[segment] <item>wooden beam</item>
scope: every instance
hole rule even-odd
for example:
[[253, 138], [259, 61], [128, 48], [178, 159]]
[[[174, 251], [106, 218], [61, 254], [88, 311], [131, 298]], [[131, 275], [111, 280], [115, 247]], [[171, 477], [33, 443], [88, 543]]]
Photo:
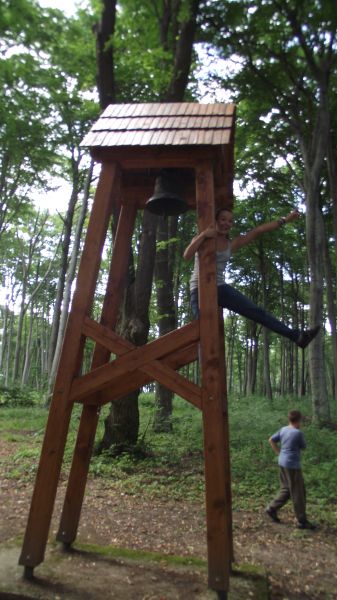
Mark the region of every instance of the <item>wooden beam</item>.
[[[77, 401], [91, 393], [101, 390], [110, 385], [111, 381], [114, 377], [127, 376], [132, 372], [140, 368], [144, 368], [149, 362], [160, 358], [164, 355], [188, 345], [199, 339], [198, 322], [193, 322], [183, 327], [173, 331], [143, 346], [134, 348], [119, 358], [86, 374], [73, 380], [70, 398], [72, 402]], [[95, 339], [103, 346], [108, 347], [112, 339], [116, 343], [122, 339], [113, 332], [108, 332], [101, 328], [96, 323], [95, 332]], [[111, 345], [111, 349], [116, 346]]]
[[[69, 476], [59, 528], [56, 538], [65, 544], [71, 544], [76, 538], [85, 489], [100, 411], [99, 407], [87, 405], [83, 407], [73, 458]], [[111, 327], [115, 327], [124, 288], [124, 281], [128, 268], [132, 236], [137, 210], [134, 202], [127, 207], [120, 207], [120, 181], [116, 183], [116, 194], [113, 208], [118, 218], [108, 279], [101, 317], [102, 322]], [[92, 367], [94, 369], [108, 361], [110, 354], [110, 350], [97, 343], [93, 354]]]
[[219, 367], [220, 381], [222, 388], [222, 410], [223, 420], [224, 442], [225, 479], [225, 491], [226, 497], [225, 508], [226, 506], [225, 515], [226, 521], [227, 523], [226, 528], [228, 539], [227, 538], [229, 560], [231, 566], [234, 561], [233, 531], [232, 510], [231, 476], [230, 450], [229, 422], [226, 374], [225, 348], [224, 327], [223, 313], [220, 309], [218, 322], [219, 334], [220, 354], [222, 349], [223, 360], [220, 362]]
[[[208, 578], [210, 588], [222, 593], [227, 593], [229, 587], [230, 553], [228, 541], [228, 521], [227, 517], [225, 471], [226, 465], [224, 453], [223, 396], [223, 384], [221, 380], [223, 372], [224, 353], [219, 334], [215, 250], [215, 239], [208, 238], [199, 248], [199, 297], [200, 319], [201, 369], [202, 402], [205, 468], [208, 562]], [[215, 222], [213, 172], [212, 166], [208, 161], [199, 164], [196, 173], [196, 184], [199, 231], [204, 229]]]
[[101, 258], [112, 207], [114, 185], [119, 174], [116, 166], [103, 165], [96, 192], [79, 269], [77, 285], [67, 326], [46, 429], [24, 540], [19, 563], [31, 568], [43, 561], [64, 451], [72, 409], [72, 405], [69, 401], [69, 394], [72, 381], [78, 370], [82, 360], [84, 344], [84, 337], [81, 332], [84, 318], [91, 310]]
[[[89, 405], [101, 406], [107, 403], [120, 399], [129, 393], [153, 381], [153, 376], [142, 370], [137, 370], [132, 374], [132, 378], [122, 377], [116, 379], [113, 386], [108, 387], [98, 393], [91, 394], [81, 400], [82, 404]], [[198, 343], [194, 343], [189, 346], [162, 358], [158, 362], [165, 365], [175, 370], [180, 368], [198, 358]], [[200, 395], [200, 387], [199, 391], [191, 401], [186, 396], [185, 399], [189, 401], [198, 408], [201, 409], [201, 402], [197, 399]]]
[[[94, 147], [90, 149], [92, 157], [99, 162], [117, 162], [120, 166], [122, 170], [157, 168], [182, 168], [195, 169], [197, 163], [203, 160], [208, 160], [216, 162], [222, 159], [222, 154], [224, 146], [196, 146], [192, 148], [187, 146], [160, 146], [156, 147], [143, 147], [140, 153], [139, 147], [118, 147], [110, 148]], [[230, 136], [230, 129], [228, 135]]]
[[[129, 392], [136, 390], [142, 385], [150, 381], [157, 380], [180, 396], [184, 398], [198, 408], [201, 409], [201, 392], [200, 387], [185, 378], [168, 366], [165, 360], [153, 360], [133, 372], [131, 380], [123, 374], [112, 377], [109, 383], [109, 392], [104, 396], [110, 401], [121, 397], [126, 393], [125, 390]], [[92, 320], [88, 318], [84, 321], [83, 333], [87, 336], [97, 341], [101, 340], [111, 351], [119, 356], [122, 356], [137, 348], [134, 345], [115, 334], [114, 332]], [[196, 320], [193, 327], [198, 328], [199, 324]], [[100, 392], [99, 403], [102, 404], [102, 395]], [[195, 359], [193, 354], [188, 363]], [[88, 397], [81, 401], [88, 403]], [[95, 396], [91, 393], [90, 397], [94, 400]]]

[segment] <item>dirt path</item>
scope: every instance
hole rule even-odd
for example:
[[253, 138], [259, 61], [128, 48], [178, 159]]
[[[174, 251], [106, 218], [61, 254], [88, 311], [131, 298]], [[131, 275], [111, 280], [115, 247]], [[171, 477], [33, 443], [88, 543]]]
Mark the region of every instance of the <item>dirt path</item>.
[[[314, 532], [296, 530], [290, 508], [282, 514], [283, 524], [270, 523], [262, 510], [258, 512], [234, 512], [234, 534], [235, 558], [237, 563], [251, 563], [263, 567], [268, 573], [271, 600], [324, 600], [337, 599], [337, 559], [336, 532], [330, 531], [327, 524], [322, 524]], [[78, 541], [103, 545], [115, 545], [126, 548], [170, 554], [206, 558], [205, 520], [204, 507], [197, 503], [152, 500], [148, 506], [140, 496], [123, 495], [114, 491], [113, 482], [100, 479], [89, 479], [78, 535]], [[33, 485], [2, 477], [0, 481], [0, 539], [2, 543], [23, 535], [26, 523]], [[65, 489], [65, 482], [60, 483], [50, 534], [55, 535]]]

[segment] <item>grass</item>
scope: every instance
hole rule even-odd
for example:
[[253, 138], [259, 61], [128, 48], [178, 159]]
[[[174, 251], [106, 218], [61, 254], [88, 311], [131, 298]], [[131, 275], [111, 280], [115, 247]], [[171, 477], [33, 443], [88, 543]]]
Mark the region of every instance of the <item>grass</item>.
[[[301, 457], [308, 495], [308, 513], [313, 520], [329, 522], [331, 526], [337, 527], [337, 485], [336, 430], [318, 427], [311, 422], [309, 400], [289, 398], [275, 400], [272, 406], [265, 398], [251, 397], [247, 398], [230, 398], [229, 403], [232, 482], [233, 509], [259, 509], [266, 504], [278, 489], [278, 477], [277, 460], [268, 443], [269, 436], [286, 423], [286, 414], [290, 408], [299, 408], [306, 417], [303, 429], [308, 447]], [[109, 479], [122, 493], [151, 498], [168, 498], [180, 501], [204, 502], [204, 486], [202, 424], [200, 412], [179, 398], [175, 398], [172, 422], [174, 433], [156, 434], [152, 431], [154, 409], [152, 394], [143, 394], [140, 403], [140, 432], [139, 453], [125, 454], [115, 459], [107, 452], [92, 458], [90, 469], [91, 476]], [[47, 410], [35, 405], [31, 407], [16, 407], [1, 406], [0, 411], [0, 437], [13, 444], [12, 454], [3, 459], [1, 466], [7, 477], [32, 481], [36, 472], [47, 416]], [[70, 466], [80, 415], [80, 407], [75, 407], [71, 421], [63, 467], [65, 477]], [[108, 407], [104, 408], [97, 434], [97, 440], [101, 439]]]

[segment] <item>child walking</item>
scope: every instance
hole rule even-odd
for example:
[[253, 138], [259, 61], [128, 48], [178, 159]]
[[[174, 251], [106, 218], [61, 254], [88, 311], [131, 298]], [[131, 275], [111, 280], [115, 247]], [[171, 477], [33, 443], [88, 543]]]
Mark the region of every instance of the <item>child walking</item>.
[[309, 522], [306, 515], [306, 497], [305, 486], [301, 466], [301, 450], [306, 449], [306, 444], [303, 433], [300, 429], [302, 416], [299, 410], [291, 410], [288, 415], [288, 425], [282, 428], [270, 437], [268, 441], [274, 451], [278, 456], [280, 483], [280, 490], [278, 495], [269, 505], [266, 510], [267, 515], [275, 522], [279, 523], [280, 520], [277, 513], [285, 504], [291, 498], [298, 523], [298, 528], [303, 529], [314, 529], [316, 526]]

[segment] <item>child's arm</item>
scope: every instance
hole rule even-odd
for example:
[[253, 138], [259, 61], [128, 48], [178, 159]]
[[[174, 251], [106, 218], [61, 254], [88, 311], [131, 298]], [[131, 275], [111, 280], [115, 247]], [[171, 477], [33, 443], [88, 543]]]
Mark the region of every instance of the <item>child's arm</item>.
[[204, 241], [205, 239], [212, 238], [216, 238], [216, 229], [210, 226], [195, 236], [185, 250], [182, 257], [186, 260], [190, 260], [198, 250]]
[[272, 437], [270, 437], [268, 441], [275, 453], [278, 454], [280, 453], [280, 449], [278, 445], [273, 441]]

